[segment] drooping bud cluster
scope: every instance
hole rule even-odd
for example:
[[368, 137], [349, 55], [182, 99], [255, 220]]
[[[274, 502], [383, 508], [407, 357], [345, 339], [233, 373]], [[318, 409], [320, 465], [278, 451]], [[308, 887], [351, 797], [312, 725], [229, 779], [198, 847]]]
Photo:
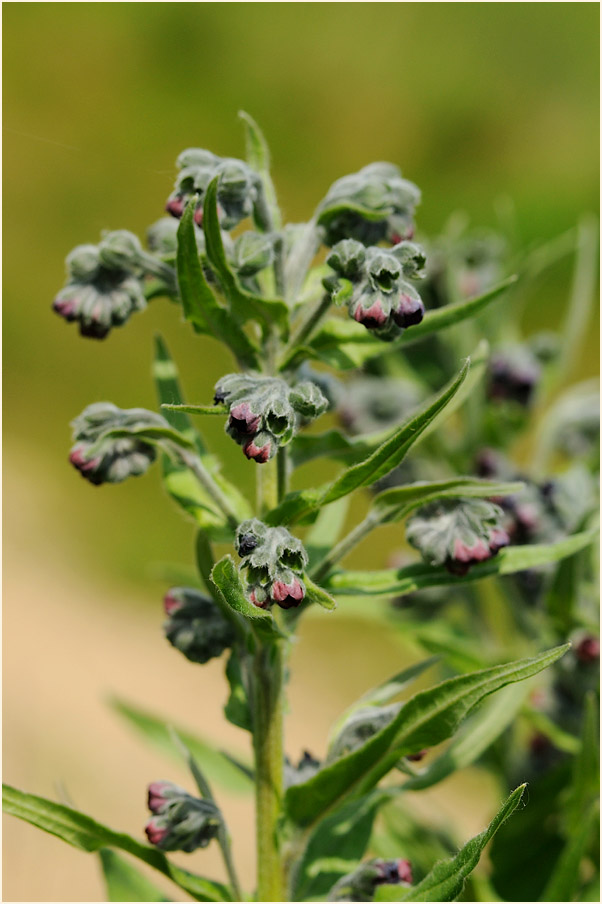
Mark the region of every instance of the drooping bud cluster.
[[295, 767], [286, 756], [285, 758], [284, 771], [284, 783], [286, 788], [303, 783], [313, 777], [319, 770], [321, 766], [321, 762], [314, 757], [310, 752], [306, 750]]
[[465, 575], [472, 565], [489, 559], [510, 542], [508, 535], [503, 526], [504, 513], [498, 505], [481, 499], [462, 499], [451, 501], [442, 501], [424, 507], [407, 522], [406, 533], [407, 540], [419, 550], [425, 560], [432, 565], [444, 565], [452, 574]]
[[164, 851], [172, 851], [179, 850], [190, 853], [197, 849], [206, 847], [212, 839], [217, 836], [221, 822], [221, 813], [212, 801], [193, 797], [180, 787], [168, 781], [152, 782], [148, 789], [148, 807], [153, 815], [145, 827], [145, 832], [151, 844]]
[[263, 211], [262, 187], [260, 177], [243, 161], [231, 158], [222, 158], [206, 150], [191, 148], [182, 152], [175, 163], [180, 171], [176, 180], [174, 190], [167, 200], [166, 209], [173, 217], [180, 218], [190, 198], [197, 194], [198, 198], [194, 218], [198, 226], [202, 224], [204, 195], [209, 184], [215, 177], [219, 177], [217, 193], [218, 215], [221, 227], [226, 230], [231, 230], [241, 221], [252, 215], [261, 223]]
[[377, 886], [385, 884], [402, 885], [409, 888], [413, 880], [411, 864], [408, 859], [389, 860], [373, 859], [362, 864], [355, 870], [337, 882], [329, 896], [330, 901], [368, 902], [373, 900]]
[[229, 374], [219, 380], [215, 387], [215, 404], [226, 404], [229, 408], [229, 416], [225, 431], [241, 446], [246, 457], [263, 464], [275, 455], [279, 447], [291, 441], [302, 421], [312, 420], [328, 409], [328, 402], [316, 384], [306, 381], [292, 387], [279, 378], [263, 377], [247, 374]]
[[142, 248], [136, 236], [124, 230], [107, 233], [98, 245], [78, 245], [68, 256], [66, 260], [68, 279], [66, 286], [58, 293], [53, 303], [53, 310], [69, 322], [79, 322], [80, 335], [103, 340], [113, 327], [123, 325], [133, 313], [145, 309], [146, 303], [141, 282], [144, 271], [142, 264]]
[[354, 238], [366, 245], [376, 244], [384, 239], [395, 245], [404, 239], [412, 239], [414, 231], [414, 211], [421, 198], [419, 189], [412, 183], [402, 178], [400, 169], [391, 163], [379, 162], [366, 166], [356, 173], [342, 178], [333, 183], [318, 209], [317, 221], [324, 231], [324, 243], [330, 246], [345, 238]]
[[212, 658], [219, 657], [224, 650], [231, 647], [235, 638], [234, 630], [213, 600], [192, 588], [176, 587], [170, 589], [164, 598], [164, 607], [168, 618], [163, 627], [166, 639], [190, 661], [204, 664]]
[[[95, 485], [121, 482], [130, 476], [138, 476], [145, 473], [156, 457], [156, 448], [134, 432], [147, 427], [168, 427], [167, 421], [158, 414], [141, 408], [121, 409], [109, 402], [101, 402], [90, 405], [72, 422], [74, 445], [68, 459], [86, 480]], [[112, 431], [132, 431], [132, 436], [114, 436]]]
[[241, 569], [246, 569], [247, 594], [250, 601], [259, 608], [268, 608], [275, 603], [286, 610], [300, 605], [305, 596], [305, 586], [301, 577], [308, 560], [306, 552], [301, 541], [294, 537], [283, 527], [270, 528], [256, 518], [240, 523], [237, 530], [235, 543], [238, 554], [242, 558]]
[[360, 747], [375, 734], [388, 725], [399, 712], [401, 704], [396, 703], [386, 706], [367, 706], [360, 709], [350, 715], [343, 725], [339, 733], [330, 746], [328, 757], [328, 761], [332, 761], [350, 753]]
[[390, 340], [399, 335], [401, 330], [421, 322], [425, 311], [421, 296], [407, 280], [421, 278], [425, 260], [423, 250], [413, 242], [403, 241], [390, 250], [373, 246], [365, 248], [358, 240], [346, 239], [334, 246], [326, 262], [338, 275], [324, 279], [324, 285], [335, 303], [347, 303], [350, 316], [381, 338]]
[[494, 352], [489, 364], [487, 394], [490, 400], [498, 402], [508, 400], [513, 401], [524, 407], [529, 405], [541, 374], [541, 368], [539, 362], [533, 352], [525, 345], [514, 345]]

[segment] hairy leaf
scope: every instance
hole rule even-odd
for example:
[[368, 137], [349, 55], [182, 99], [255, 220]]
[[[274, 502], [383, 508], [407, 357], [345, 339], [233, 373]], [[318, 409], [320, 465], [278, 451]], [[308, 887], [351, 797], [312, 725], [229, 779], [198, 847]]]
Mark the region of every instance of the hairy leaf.
[[317, 585], [304, 573], [303, 579], [306, 589], [306, 599], [310, 602], [316, 603], [327, 610], [332, 610], [336, 608], [336, 600], [322, 588]]
[[229, 554], [216, 563], [211, 573], [211, 579], [230, 608], [247, 619], [248, 623], [272, 635], [279, 635], [280, 633], [270, 611], [257, 607], [247, 599], [239, 574], [233, 559]]
[[99, 852], [107, 893], [107, 900], [113, 902], [163, 902], [170, 900], [127, 860], [109, 848], [101, 848]]
[[270, 154], [266, 139], [254, 119], [244, 111], [238, 111], [239, 118], [245, 123], [246, 145], [246, 159], [252, 169], [260, 175], [266, 199], [270, 213], [270, 228], [277, 231], [282, 227], [280, 212], [277, 205], [276, 194], [270, 174]]

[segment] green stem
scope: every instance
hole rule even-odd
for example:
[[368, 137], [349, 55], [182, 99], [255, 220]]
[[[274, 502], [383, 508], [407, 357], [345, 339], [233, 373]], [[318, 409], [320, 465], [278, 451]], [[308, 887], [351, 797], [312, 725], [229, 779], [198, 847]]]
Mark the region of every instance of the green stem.
[[259, 518], [278, 505], [278, 453], [275, 457], [263, 464], [258, 465], [257, 472], [257, 507]]
[[283, 786], [283, 657], [280, 643], [259, 641], [253, 664], [253, 690], [254, 714], [253, 737], [255, 757], [256, 823], [257, 847], [258, 901], [278, 902], [285, 900], [284, 883], [278, 834], [278, 827]]
[[288, 474], [288, 470], [287, 451], [286, 447], [281, 447], [278, 452], [277, 459], [277, 503], [280, 504], [283, 500], [287, 492]]
[[197, 479], [220, 509], [224, 512], [231, 527], [235, 529], [238, 525], [239, 519], [222, 491], [213, 479], [199, 458], [195, 455], [179, 447], [174, 447], [177, 455], [184, 465], [190, 469]]
[[328, 310], [331, 304], [331, 297], [327, 294], [325, 294], [314, 307], [310, 309], [306, 317], [293, 329], [289, 343], [284, 351], [281, 369], [283, 369], [294, 354], [298, 347], [309, 337]]
[[310, 571], [310, 577], [318, 582], [325, 577], [326, 577], [336, 563], [352, 550], [359, 542], [379, 524], [379, 520], [373, 513], [369, 513], [352, 531], [337, 544], [332, 549], [320, 563], [314, 571]]

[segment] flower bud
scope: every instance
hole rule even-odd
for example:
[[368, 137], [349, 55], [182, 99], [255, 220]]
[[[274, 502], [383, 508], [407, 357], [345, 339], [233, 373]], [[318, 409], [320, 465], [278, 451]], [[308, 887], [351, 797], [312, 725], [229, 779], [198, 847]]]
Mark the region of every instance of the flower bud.
[[261, 431], [243, 445], [243, 451], [248, 460], [253, 460], [258, 463], [264, 463], [273, 458], [277, 451], [277, 445], [273, 436], [268, 431]]
[[77, 246], [69, 253], [66, 259], [66, 264], [68, 272], [74, 281], [83, 282], [87, 282], [93, 280], [96, 276], [100, 267], [99, 252], [97, 246], [90, 244]]
[[370, 330], [376, 330], [384, 328], [389, 318], [389, 312], [390, 304], [377, 292], [369, 291], [359, 297], [350, 309], [350, 312], [355, 320]]
[[144, 473], [156, 458], [156, 448], [132, 432], [131, 436], [112, 436], [111, 430], [134, 430], [150, 426], [168, 427], [167, 422], [159, 415], [144, 409], [121, 410], [109, 402], [90, 404], [72, 423], [74, 444], [69, 459], [71, 463], [91, 484], [118, 483], [130, 476], [138, 476]]
[[304, 381], [295, 385], [289, 393], [289, 399], [293, 407], [303, 418], [312, 420], [325, 412], [328, 407], [328, 401], [321, 389], [316, 383], [309, 381]]
[[164, 851], [182, 850], [189, 853], [197, 849], [206, 847], [212, 839], [217, 836], [221, 822], [221, 813], [212, 801], [192, 797], [183, 789], [168, 781], [152, 782], [148, 789], [148, 807], [153, 815], [144, 828], [150, 843]]
[[472, 565], [489, 559], [510, 542], [508, 535], [503, 526], [504, 513], [500, 507], [488, 501], [477, 499], [464, 499], [452, 501], [441, 501], [422, 508], [407, 524], [406, 536], [410, 544], [419, 550], [426, 561], [433, 565], [444, 565], [452, 574], [465, 575]]
[[381, 859], [373, 859], [359, 865], [356, 870], [339, 880], [335, 885], [329, 895], [329, 901], [343, 901], [360, 902], [373, 901], [377, 886], [385, 884], [402, 885], [408, 887], [412, 882], [412, 873], [410, 861], [403, 859], [386, 861]]
[[284, 609], [293, 608], [299, 605], [303, 600], [305, 596], [305, 588], [303, 582], [293, 576], [289, 578], [288, 575], [282, 575], [283, 579], [274, 581], [271, 587], [271, 599]]
[[600, 657], [600, 643], [599, 639], [591, 635], [587, 635], [580, 640], [575, 649], [575, 656], [580, 663], [588, 665], [595, 662], [599, 661]]
[[98, 246], [99, 257], [101, 265], [111, 270], [124, 270], [133, 272], [138, 268], [142, 252], [142, 248], [139, 239], [132, 233], [125, 230], [106, 232]]
[[405, 859], [385, 861], [375, 861], [375, 865], [379, 873], [378, 879], [376, 880], [376, 884], [402, 884], [411, 885], [413, 880], [411, 865], [409, 860]]
[[352, 239], [346, 239], [337, 243], [333, 248], [326, 259], [326, 263], [342, 277], [353, 280], [361, 273], [365, 262], [366, 254], [364, 246], [362, 243]]
[[488, 398], [494, 401], [511, 400], [525, 407], [529, 405], [535, 388], [539, 380], [541, 368], [536, 358], [526, 346], [514, 346], [499, 351], [492, 355], [489, 367]]
[[403, 289], [397, 300], [397, 305], [393, 311], [393, 319], [396, 325], [404, 329], [421, 322], [424, 316], [425, 310], [423, 302], [419, 295], [409, 284], [405, 284]]
[[234, 631], [214, 601], [192, 588], [175, 587], [168, 591], [164, 599], [164, 607], [169, 619], [163, 624], [166, 639], [189, 660], [193, 662], [204, 663], [221, 655], [224, 650], [231, 647], [234, 640]]

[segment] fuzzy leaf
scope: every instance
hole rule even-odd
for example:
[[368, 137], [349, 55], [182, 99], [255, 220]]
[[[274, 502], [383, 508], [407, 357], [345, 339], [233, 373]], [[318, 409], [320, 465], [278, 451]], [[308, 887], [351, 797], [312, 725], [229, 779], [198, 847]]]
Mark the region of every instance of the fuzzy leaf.
[[527, 785], [521, 785], [510, 795], [486, 830], [473, 838], [452, 858], [437, 863], [426, 877], [416, 885], [409, 889], [405, 889], [399, 886], [383, 885], [378, 888], [375, 897], [375, 901], [405, 901], [446, 902], [456, 900], [463, 891], [466, 878], [475, 868], [485, 847], [501, 826], [520, 804]]
[[224, 709], [225, 716], [231, 723], [252, 733], [252, 717], [246, 691], [243, 683], [239, 652], [233, 649], [228, 660], [225, 673], [230, 687], [230, 695]]
[[311, 826], [324, 815], [349, 799], [367, 793], [394, 767], [401, 757], [435, 745], [452, 736], [467, 714], [488, 695], [511, 683], [531, 677], [555, 661], [567, 651], [569, 645], [564, 645], [530, 659], [525, 659], [450, 679], [428, 690], [419, 693], [403, 706], [396, 717], [385, 727], [359, 748], [335, 761], [306, 782], [289, 788], [285, 796], [285, 812], [291, 822], [301, 828]]
[[227, 555], [217, 562], [211, 573], [211, 579], [230, 608], [247, 619], [254, 627], [258, 627], [271, 634], [276, 635], [280, 634], [272, 615], [268, 610], [257, 607], [247, 599], [237, 568], [231, 556]]
[[207, 187], [204, 202], [203, 227], [206, 243], [207, 257], [218, 276], [225, 296], [228, 301], [232, 314], [239, 322], [243, 323], [250, 319], [256, 319], [268, 326], [275, 324], [286, 341], [288, 334], [288, 326], [289, 310], [285, 302], [279, 299], [266, 299], [255, 295], [240, 287], [235, 276], [227, 261], [223, 245], [217, 210], [217, 198], [218, 176]]
[[141, 843], [127, 834], [115, 832], [82, 813], [44, 798], [22, 792], [8, 785], [3, 785], [3, 811], [58, 837], [82, 851], [93, 852], [107, 847], [120, 849], [145, 862], [171, 879], [198, 901], [232, 901], [227, 888], [220, 883], [197, 876], [171, 863], [161, 851]]
[[113, 851], [109, 848], [102, 848], [99, 852], [107, 893], [107, 900], [113, 902], [163, 902], [170, 900], [127, 860]]
[[317, 585], [304, 573], [303, 578], [306, 589], [306, 599], [311, 603], [316, 603], [325, 609], [332, 610], [336, 608], [336, 600], [322, 588]]
[[246, 143], [246, 158], [249, 165], [261, 178], [266, 199], [270, 213], [271, 228], [275, 230], [281, 229], [281, 218], [277, 203], [275, 191], [270, 174], [270, 153], [265, 137], [254, 119], [247, 112], [239, 111], [239, 118], [245, 123]]
[[258, 367], [257, 351], [238, 323], [228, 311], [219, 305], [205, 278], [200, 261], [194, 231], [194, 212], [196, 201], [193, 197], [183, 213], [178, 230], [177, 267], [179, 288], [185, 317], [190, 321], [197, 332], [208, 333], [229, 347], [242, 366], [253, 368]]
[[224, 416], [228, 414], [228, 410], [225, 406], [215, 405], [202, 406], [200, 405], [173, 404], [162, 404], [162, 409], [177, 412], [181, 412], [186, 414], [199, 415], [217, 415]]
[[184, 728], [173, 724], [169, 719], [163, 718], [119, 698], [112, 698], [109, 705], [143, 738], [159, 751], [178, 762], [181, 760], [181, 754], [170, 727], [174, 730], [195, 758], [200, 762], [209, 777], [210, 781], [236, 793], [247, 793], [250, 789], [250, 785], [240, 770], [233, 766], [227, 754], [217, 750], [204, 739]]
[[585, 531], [552, 544], [516, 546], [503, 548], [494, 558], [473, 566], [465, 576], [453, 576], [443, 567], [435, 567], [420, 563], [399, 569], [360, 572], [344, 571], [334, 573], [324, 580], [325, 587], [342, 595], [389, 596], [406, 594], [423, 588], [459, 584], [477, 580], [493, 575], [513, 573], [559, 561], [574, 554], [592, 543], [597, 538], [597, 531]]

